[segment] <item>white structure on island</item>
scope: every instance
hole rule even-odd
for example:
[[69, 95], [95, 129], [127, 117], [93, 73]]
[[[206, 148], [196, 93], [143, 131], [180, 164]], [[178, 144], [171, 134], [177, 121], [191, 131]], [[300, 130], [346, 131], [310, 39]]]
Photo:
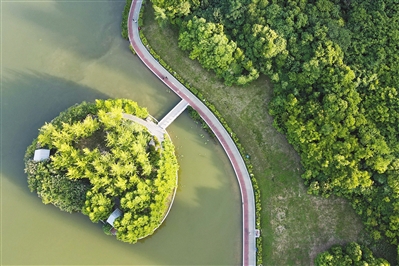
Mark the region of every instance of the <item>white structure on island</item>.
[[112, 226], [113, 226], [115, 219], [121, 216], [122, 215], [122, 211], [120, 209], [116, 208], [111, 214], [107, 220], [106, 222], [110, 224]]
[[35, 150], [35, 151], [33, 160], [36, 161], [42, 161], [48, 159], [50, 155], [50, 150], [46, 149], [39, 149]]

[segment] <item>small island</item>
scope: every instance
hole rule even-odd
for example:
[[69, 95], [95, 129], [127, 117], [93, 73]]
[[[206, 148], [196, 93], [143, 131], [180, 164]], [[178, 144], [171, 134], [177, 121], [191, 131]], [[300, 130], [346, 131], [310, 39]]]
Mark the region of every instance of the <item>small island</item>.
[[88, 216], [92, 222], [96, 223], [100, 221], [104, 223], [103, 229], [106, 234], [113, 234], [121, 241], [132, 243], [151, 234], [161, 225], [171, 207], [177, 186], [177, 175], [178, 165], [173, 145], [167, 134], [161, 135], [155, 133], [145, 125], [154, 124], [146, 109], [139, 107], [136, 102], [125, 99], [109, 99], [107, 100], [96, 100], [94, 104], [85, 102], [71, 107], [50, 122], [41, 127], [38, 136], [28, 148], [25, 155], [25, 171], [28, 176], [28, 184], [31, 191], [35, 191], [45, 204], [51, 203], [66, 212], [80, 212]]

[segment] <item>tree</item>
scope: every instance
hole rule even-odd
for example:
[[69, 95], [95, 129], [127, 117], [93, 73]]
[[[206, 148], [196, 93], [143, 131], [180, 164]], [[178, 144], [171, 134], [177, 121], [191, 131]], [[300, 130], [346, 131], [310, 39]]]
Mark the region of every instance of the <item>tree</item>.
[[[386, 237], [392, 243], [398, 243], [397, 211], [396, 204], [398, 187], [397, 183], [399, 147], [398, 143], [399, 105], [398, 95], [399, 73], [399, 32], [398, 28], [399, 6], [395, 0], [362, 0], [340, 1], [336, 0], [298, 1], [237, 0], [190, 2], [190, 13], [180, 12], [180, 6], [184, 1], [169, 1], [153, 0], [154, 4], [163, 9], [172, 23], [176, 23], [179, 30], [179, 48], [189, 52], [190, 59], [197, 60], [206, 69], [213, 71], [229, 85], [235, 84], [244, 85], [258, 78], [260, 73], [267, 75], [273, 83], [273, 98], [269, 105], [269, 112], [274, 118], [274, 126], [283, 133], [298, 152], [305, 170], [303, 178], [310, 194], [328, 196], [333, 194], [347, 198], [352, 204], [375, 239]], [[346, 263], [354, 258], [345, 257]]]
[[315, 260], [315, 266], [323, 266], [346, 265], [373, 265], [377, 266], [387, 265], [385, 266], [391, 265], [385, 259], [379, 258], [375, 258], [370, 250], [366, 247], [360, 245], [355, 242], [351, 242], [344, 247], [338, 246], [333, 246], [327, 251], [318, 254]]
[[[176, 187], [176, 178], [178, 166], [171, 141], [167, 138], [162, 144], [156, 141], [154, 148], [148, 143], [154, 138], [145, 127], [124, 118], [122, 114], [126, 110], [132, 114], [137, 114], [141, 116], [148, 115], [147, 110], [139, 107], [136, 103], [122, 99], [115, 100], [97, 100], [95, 104], [83, 103], [67, 110], [41, 129], [38, 137], [28, 148], [25, 156], [29, 187], [31, 191], [35, 191], [45, 204], [51, 203], [65, 211], [72, 212], [80, 211], [89, 217], [91, 221], [96, 222], [107, 219], [115, 207], [119, 207], [123, 213], [122, 218], [115, 221], [115, 227], [118, 231], [117, 238], [125, 242], [133, 243], [153, 232], [159, 226], [166, 211], [169, 206], [168, 200]], [[47, 160], [42, 162], [34, 162], [31, 158], [38, 145], [42, 147], [52, 147], [51, 157]], [[155, 184], [162, 184], [161, 190]], [[88, 112], [84, 117], [84, 111]]]

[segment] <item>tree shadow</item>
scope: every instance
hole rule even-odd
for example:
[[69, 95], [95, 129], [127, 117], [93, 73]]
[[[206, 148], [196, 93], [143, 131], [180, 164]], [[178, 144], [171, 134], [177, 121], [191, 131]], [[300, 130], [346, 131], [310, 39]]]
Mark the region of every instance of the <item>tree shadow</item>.
[[1, 122], [1, 161], [2, 165], [1, 170], [1, 175], [20, 187], [27, 187], [23, 159], [27, 147], [38, 134], [38, 130], [45, 122], [49, 122], [62, 111], [75, 104], [84, 101], [92, 101], [96, 99], [100, 99], [109, 98], [104, 94], [99, 92], [94, 89], [57, 77], [41, 73], [34, 71], [26, 72], [6, 71], [11, 75], [3, 75], [2, 79]]
[[[183, 168], [179, 174], [185, 178], [179, 181], [180, 187], [173, 207], [169, 216], [153, 236], [145, 239], [134, 245], [130, 245], [110, 238], [102, 234], [101, 229], [91, 223], [86, 217], [62, 213], [57, 210], [51, 211], [49, 206], [44, 207], [50, 211], [45, 214], [41, 212], [32, 214], [35, 219], [49, 219], [57, 213], [56, 220], [61, 233], [67, 233], [69, 229], [61, 229], [68, 224], [75, 224], [73, 231], [85, 230], [84, 234], [88, 239], [79, 239], [89, 245], [90, 241], [98, 241], [102, 243], [100, 248], [86, 254], [87, 250], [82, 250], [79, 245], [72, 247], [67, 244], [58, 244], [53, 247], [48, 243], [48, 250], [42, 250], [40, 245], [34, 248], [35, 252], [54, 252], [58, 255], [47, 259], [44, 254], [38, 259], [42, 262], [64, 259], [72, 264], [81, 264], [86, 256], [109, 250], [118, 250], [118, 256], [124, 257], [121, 261], [133, 260], [137, 257], [145, 257], [147, 261], [155, 262], [159, 265], [164, 264], [174, 265], [179, 264], [207, 264], [224, 263], [227, 258], [234, 256], [237, 262], [241, 262], [241, 217], [237, 220], [242, 214], [240, 199], [231, 195], [230, 186], [238, 186], [233, 182], [228, 181], [222, 167], [216, 174], [217, 186], [210, 186], [206, 180], [208, 173], [201, 163]], [[22, 190], [28, 192], [24, 170], [23, 158], [27, 147], [38, 134], [38, 130], [45, 122], [49, 122], [62, 111], [76, 103], [98, 99], [109, 98], [106, 94], [101, 93], [92, 88], [61, 78], [35, 71], [21, 72], [7, 70], [7, 75], [3, 75], [2, 85], [1, 122], [1, 175]], [[186, 147], [184, 159], [201, 162], [201, 157], [196, 152], [189, 154]], [[20, 239], [21, 243], [20, 249], [25, 250], [32, 249], [32, 243]], [[65, 253], [56, 253], [68, 248], [75, 255], [70, 258], [65, 258]], [[116, 259], [110, 256], [104, 259], [101, 264], [114, 264]], [[210, 162], [216, 163], [218, 154], [211, 153]], [[230, 223], [236, 224], [233, 231], [227, 228]], [[193, 185], [189, 179], [202, 179]], [[36, 229], [47, 230], [40, 225], [35, 225]], [[232, 200], [237, 201], [234, 205], [228, 204]], [[21, 262], [27, 262], [25, 259], [16, 259]], [[100, 259], [92, 257], [93, 262]], [[11, 247], [8, 241], [6, 249]], [[45, 236], [53, 241], [53, 237]], [[11, 254], [7, 260], [13, 259]], [[13, 238], [21, 236], [14, 234]]]

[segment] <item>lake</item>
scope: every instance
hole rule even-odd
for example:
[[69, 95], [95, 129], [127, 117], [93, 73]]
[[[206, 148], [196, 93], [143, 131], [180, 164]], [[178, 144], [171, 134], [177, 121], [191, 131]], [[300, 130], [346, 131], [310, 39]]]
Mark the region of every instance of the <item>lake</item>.
[[179, 186], [174, 204], [168, 217], [155, 234], [132, 245], [121, 242], [102, 233], [101, 224], [93, 224], [85, 215], [64, 213], [51, 205], [44, 205], [35, 193], [29, 191], [24, 170], [23, 158], [26, 148], [38, 134], [38, 129], [68, 107], [74, 104], [99, 98], [129, 98], [148, 108], [151, 115], [160, 120], [180, 99], [170, 91], [130, 52], [127, 41], [120, 37], [120, 23], [125, 1], [22, 1], [1, 1], [2, 39], [1, 118], [1, 265], [231, 265], [240, 264], [242, 260], [242, 211], [238, 184], [232, 168], [221, 146], [209, 138], [203, 130], [184, 113], [168, 127], [168, 131], [175, 145], [179, 163]]

